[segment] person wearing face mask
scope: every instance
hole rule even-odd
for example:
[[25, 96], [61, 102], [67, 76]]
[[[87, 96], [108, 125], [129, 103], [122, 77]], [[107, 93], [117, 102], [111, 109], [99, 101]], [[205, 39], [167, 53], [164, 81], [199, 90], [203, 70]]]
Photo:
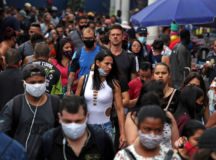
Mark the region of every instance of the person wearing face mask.
[[28, 159], [34, 160], [38, 159], [39, 152], [41, 144], [41, 137], [44, 132], [58, 125], [57, 116], [59, 102], [59, 98], [45, 93], [46, 89], [45, 76], [45, 71], [43, 67], [39, 65], [35, 64], [27, 64], [23, 69], [23, 84], [25, 89], [25, 93], [17, 96], [10, 100], [4, 107], [1, 114], [1, 121], [0, 130], [11, 136], [11, 137], [15, 139], [23, 145], [27, 151]]
[[56, 57], [54, 58], [50, 58], [49, 60], [51, 63], [53, 65], [60, 71], [61, 75], [62, 93], [64, 94], [66, 92], [67, 88], [68, 79], [69, 69], [69, 65], [70, 67], [72, 57], [74, 52], [73, 52], [74, 50], [72, 42], [70, 38], [64, 38], [60, 40], [59, 40], [56, 46]]
[[182, 159], [183, 160], [190, 160], [198, 150], [198, 141], [199, 139], [203, 134], [205, 130], [205, 126], [200, 122], [196, 120], [192, 120], [188, 121], [183, 128], [181, 136], [175, 143], [179, 155]]
[[158, 159], [180, 160], [180, 157], [177, 155], [171, 150], [162, 145], [161, 144], [163, 138], [163, 134], [162, 134], [165, 121], [165, 114], [161, 108], [159, 107], [161, 106], [153, 105], [147, 105], [142, 107], [138, 114], [137, 118], [138, 136], [134, 143], [126, 148], [119, 151], [116, 155], [114, 159], [115, 160], [137, 160], [150, 159], [154, 160]]
[[86, 74], [89, 74], [91, 66], [94, 62], [95, 57], [98, 53], [98, 52], [102, 50], [102, 49], [98, 44], [97, 46], [95, 38], [96, 39], [94, 31], [92, 28], [87, 28], [83, 29], [83, 33], [82, 38], [84, 44], [86, 44], [75, 52], [73, 57], [72, 58], [72, 62], [70, 67], [70, 71], [68, 79], [67, 90], [67, 95], [70, 95], [72, 86], [77, 85], [77, 81], [75, 79], [76, 74], [78, 71], [78, 79], [80, 79], [80, 77]]
[[96, 129], [90, 125], [86, 124], [89, 118], [89, 114], [85, 100], [83, 97], [75, 96], [65, 96], [62, 101], [60, 105], [59, 116], [59, 121], [61, 125], [60, 127], [47, 131], [43, 136], [43, 144], [42, 148], [43, 153], [41, 159], [54, 160], [73, 160], [78, 159], [82, 160], [86, 159], [103, 160], [112, 160], [114, 156], [113, 145], [111, 140], [107, 134], [101, 129]]
[[181, 135], [184, 125], [191, 119], [195, 119], [202, 122], [204, 117], [204, 107], [203, 102], [204, 98], [204, 94], [203, 90], [198, 87], [194, 86], [187, 86], [182, 89], [180, 94], [179, 99], [178, 105], [175, 113], [174, 114], [180, 133]]
[[74, 45], [75, 49], [78, 49], [84, 46], [84, 44], [82, 40], [82, 35], [81, 37], [83, 30], [83, 29], [88, 27], [88, 18], [85, 16], [80, 16], [78, 17], [77, 18], [77, 24], [76, 28], [72, 30], [69, 34], [69, 36], [71, 39]]
[[198, 145], [199, 149], [197, 153], [194, 155], [193, 160], [216, 160], [216, 141], [215, 143], [216, 137], [216, 128], [215, 127], [207, 129], [199, 139], [198, 141]]
[[143, 56], [144, 56], [146, 60], [148, 60], [149, 54], [152, 52], [151, 47], [151, 46], [146, 43], [147, 39], [148, 31], [147, 33], [147, 28], [145, 27], [139, 27], [138, 29], [137, 27], [136, 33], [136, 35], [135, 33], [137, 39], [142, 43], [143, 47]]
[[[92, 73], [91, 71], [88, 77], [85, 81], [85, 76], [81, 77], [79, 81], [77, 90], [76, 95], [84, 96], [87, 103], [89, 113], [89, 117], [87, 123], [93, 125], [94, 129], [98, 129], [102, 128], [112, 139], [114, 136], [114, 131], [112, 127], [111, 116], [111, 112], [114, 101], [115, 101], [115, 107], [117, 114], [118, 122], [120, 130], [119, 144], [119, 148], [123, 148], [126, 144], [124, 128], [124, 111], [122, 102], [121, 97], [121, 90], [119, 84], [118, 78], [119, 74], [114, 57], [110, 51], [101, 51], [96, 55], [94, 65], [94, 69]], [[83, 91], [82, 89], [86, 81], [85, 90]]]

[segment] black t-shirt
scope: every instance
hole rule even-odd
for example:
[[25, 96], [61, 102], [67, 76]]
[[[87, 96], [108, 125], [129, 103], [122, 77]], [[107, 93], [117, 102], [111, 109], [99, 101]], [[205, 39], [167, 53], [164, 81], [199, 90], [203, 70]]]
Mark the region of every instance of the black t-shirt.
[[47, 93], [51, 93], [52, 90], [54, 85], [57, 85], [58, 82], [61, 81], [60, 76], [61, 74], [59, 70], [52, 64], [48, 62], [40, 60], [32, 62], [34, 64], [38, 64], [44, 67], [45, 67], [46, 77], [46, 86], [47, 90], [46, 91]]
[[23, 81], [22, 70], [19, 68], [7, 68], [5, 71], [1, 72], [0, 73], [0, 111], [8, 101], [17, 95], [23, 93], [24, 91], [23, 85]]
[[67, 142], [63, 145], [63, 139], [64, 137], [63, 132], [61, 127], [60, 127], [50, 130], [44, 134], [43, 139], [43, 143], [42, 152], [46, 152], [42, 155], [43, 158], [47, 158], [49, 160], [60, 160], [64, 159], [64, 151], [67, 158], [67, 159], [76, 160], [86, 160], [90, 159], [99, 160], [112, 160], [114, 157], [114, 153], [113, 146], [112, 142], [110, 138], [102, 129], [96, 130], [90, 125], [88, 125], [89, 136], [87, 141], [85, 145], [82, 149], [79, 156], [76, 156], [72, 149], [69, 146]]
[[[174, 114], [177, 108], [179, 100], [180, 92], [180, 90], [176, 90], [176, 91], [173, 97], [169, 106], [168, 111], [169, 111], [173, 114]], [[165, 108], [167, 105], [172, 94], [171, 93], [168, 97], [164, 98], [163, 97], [162, 104], [161, 105], [162, 109], [166, 109]]]
[[[3, 122], [5, 122], [1, 125], [0, 129], [5, 132], [9, 132], [10, 130], [14, 130], [15, 134], [14, 132], [13, 138], [17, 140], [19, 142], [24, 146], [25, 146], [27, 142], [27, 150], [28, 158], [32, 160], [36, 160], [38, 158], [36, 158], [39, 152], [39, 150], [41, 146], [42, 139], [41, 137], [44, 132], [50, 129], [55, 127], [55, 119], [56, 115], [54, 115], [54, 105], [52, 101], [51, 95], [47, 95], [48, 97], [46, 103], [39, 107], [38, 108], [36, 113], [36, 107], [31, 105], [28, 105], [26, 101], [24, 96], [21, 97], [20, 111], [19, 116], [18, 118], [15, 117], [14, 113], [13, 113], [15, 109], [12, 107], [18, 107], [12, 103], [14, 103], [14, 99], [13, 99], [6, 104], [5, 107], [6, 108], [2, 114]], [[14, 126], [14, 118], [19, 120], [17, 126]], [[33, 119], [35, 113], [35, 118], [33, 122]], [[16, 129], [12, 128], [16, 127]]]
[[120, 77], [120, 82], [123, 78], [128, 83], [131, 79], [131, 73], [136, 73], [136, 66], [135, 57], [131, 54], [127, 53], [124, 49], [121, 54], [117, 56], [114, 56], [115, 60], [121, 76]]

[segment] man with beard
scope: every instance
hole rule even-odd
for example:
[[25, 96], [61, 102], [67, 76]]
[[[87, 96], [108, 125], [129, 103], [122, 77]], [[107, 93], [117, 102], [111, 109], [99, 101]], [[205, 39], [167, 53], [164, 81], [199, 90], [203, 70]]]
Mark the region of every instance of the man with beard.
[[[40, 24], [36, 23], [32, 23], [30, 27], [28, 33], [30, 38], [31, 39], [27, 41], [20, 45], [19, 48], [20, 51], [23, 59], [27, 56], [33, 55], [34, 44], [32, 43], [36, 37], [34, 38], [32, 40], [32, 38], [34, 34], [41, 35], [41, 37], [43, 37], [42, 34], [40, 26]], [[39, 36], [36, 36], [38, 37], [36, 41], [38, 42], [43, 40], [41, 39], [43, 38], [39, 38]]]
[[79, 16], [81, 17], [78, 17], [77, 22], [77, 28], [75, 29], [70, 32], [69, 36], [71, 39], [74, 45], [75, 49], [81, 48], [84, 44], [81, 37], [82, 30], [88, 26], [88, 21], [87, 17], [83, 16]]

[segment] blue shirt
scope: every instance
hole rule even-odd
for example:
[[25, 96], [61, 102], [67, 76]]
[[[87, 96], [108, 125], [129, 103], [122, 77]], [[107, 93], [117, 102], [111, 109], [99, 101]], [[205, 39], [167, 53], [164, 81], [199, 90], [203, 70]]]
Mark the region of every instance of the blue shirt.
[[81, 48], [80, 54], [77, 52], [79, 51], [77, 51], [72, 59], [72, 64], [70, 68], [70, 72], [76, 72], [79, 68], [80, 70], [78, 76], [79, 79], [82, 75], [89, 74], [91, 67], [91, 66], [94, 62], [94, 60], [96, 56], [99, 53], [100, 49], [100, 48], [97, 44], [95, 48], [95, 49], [90, 51], [86, 51], [84, 47]]
[[0, 132], [0, 154], [1, 152], [0, 158], [3, 160], [27, 160], [27, 156], [25, 150], [21, 144], [20, 144], [16, 141], [12, 139], [6, 135], [4, 133]]

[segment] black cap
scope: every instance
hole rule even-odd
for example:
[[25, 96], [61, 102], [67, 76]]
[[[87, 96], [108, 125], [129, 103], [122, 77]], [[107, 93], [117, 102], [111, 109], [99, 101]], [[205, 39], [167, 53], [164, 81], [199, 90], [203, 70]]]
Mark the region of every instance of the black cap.
[[204, 149], [210, 149], [216, 151], [216, 128], [209, 128], [209, 130], [208, 128], [200, 138], [199, 140], [198, 147]]
[[136, 33], [143, 34], [147, 35], [147, 28], [145, 27], [139, 27], [136, 32]]
[[46, 75], [44, 67], [38, 64], [27, 64], [23, 69], [23, 79], [25, 80], [30, 77], [37, 75], [45, 77]]

